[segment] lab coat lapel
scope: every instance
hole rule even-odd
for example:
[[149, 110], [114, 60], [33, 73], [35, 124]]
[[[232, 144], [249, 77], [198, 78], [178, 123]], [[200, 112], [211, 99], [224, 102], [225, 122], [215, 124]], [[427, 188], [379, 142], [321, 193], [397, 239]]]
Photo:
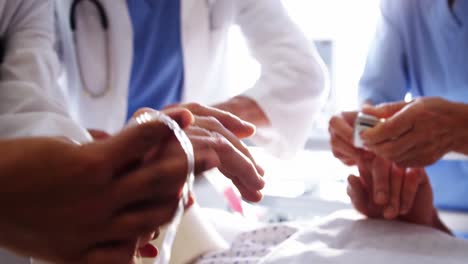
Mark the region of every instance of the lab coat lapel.
[[111, 90], [114, 90], [112, 97], [118, 100], [114, 102], [110, 102], [114, 105], [118, 103], [117, 107], [113, 107], [113, 109], [122, 109], [118, 114], [121, 124], [125, 121], [126, 115], [128, 90], [133, 59], [133, 31], [126, 0], [101, 0], [108, 13], [110, 26], [109, 29], [109, 49], [111, 70], [110, 71], [110, 80]]
[[[69, 83], [68, 89], [71, 89], [69, 101], [71, 101], [73, 114], [79, 123], [87, 128], [103, 129], [108, 132], [113, 133], [119, 131], [123, 126], [126, 120], [127, 110], [127, 97], [132, 63], [133, 45], [133, 34], [131, 22], [128, 12], [126, 0], [99, 0], [104, 8], [109, 21], [107, 50], [109, 58], [108, 69], [104, 69], [94, 72], [87, 72], [87, 74], [99, 76], [105, 75], [109, 86], [108, 91], [102, 96], [95, 98], [86, 93], [81, 85], [81, 81], [74, 83]], [[81, 32], [83, 36], [92, 35], [92, 31], [88, 32]], [[74, 75], [79, 76], [79, 72], [77, 67]], [[72, 58], [76, 53], [76, 51], [72, 51]], [[88, 79], [92, 80], [93, 76], [88, 76]]]
[[198, 99], [200, 94], [203, 94], [200, 89], [204, 89], [206, 87], [205, 83], [208, 69], [206, 64], [209, 58], [210, 40], [209, 15], [209, 10], [208, 1], [202, 0], [181, 0], [181, 26], [182, 42], [184, 61], [184, 78], [183, 101], [187, 98], [194, 100]]

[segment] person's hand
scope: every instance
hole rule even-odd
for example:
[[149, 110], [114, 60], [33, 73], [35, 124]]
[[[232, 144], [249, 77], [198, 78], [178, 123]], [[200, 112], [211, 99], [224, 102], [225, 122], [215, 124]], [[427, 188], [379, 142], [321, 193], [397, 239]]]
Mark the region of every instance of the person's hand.
[[[21, 254], [60, 263], [130, 263], [137, 247], [139, 237], [152, 232], [172, 219], [186, 176], [186, 163], [185, 156], [178, 156], [152, 162], [144, 162], [150, 153], [157, 153], [163, 145], [172, 144], [172, 133], [164, 124], [157, 122], [150, 122], [145, 124], [126, 129], [116, 136], [100, 141], [80, 146], [62, 139], [48, 138], [16, 139], [0, 142], [2, 151], [8, 154], [3, 155], [0, 164], [0, 206], [2, 213], [0, 217], [0, 245]], [[205, 157], [202, 153], [196, 157], [197, 173], [216, 165], [217, 159], [208, 153]], [[187, 111], [179, 111], [172, 116], [184, 128], [192, 122], [192, 115]]]
[[[262, 197], [260, 190], [264, 187], [265, 183], [262, 177], [264, 173], [263, 168], [257, 164], [246, 146], [240, 139], [248, 137], [255, 133], [255, 126], [245, 121], [230, 113], [211, 107], [205, 106], [195, 103], [176, 105], [188, 109], [194, 116], [194, 121], [192, 125], [185, 129], [185, 131], [191, 140], [193, 145], [202, 148], [207, 146], [211, 149], [216, 152], [219, 161], [218, 168], [221, 172], [233, 182], [240, 192], [243, 198], [249, 201], [255, 202], [259, 201]], [[168, 112], [173, 107], [163, 110]]]
[[[432, 227], [448, 233], [451, 233], [442, 223], [438, 217], [437, 212], [433, 205], [433, 195], [431, 186], [427, 175], [423, 169], [416, 168], [406, 169], [402, 169], [391, 163], [380, 158], [376, 157], [377, 160], [362, 162], [359, 167], [360, 177], [352, 175], [348, 176], [348, 194], [354, 207], [361, 213], [370, 218], [380, 218], [390, 220], [398, 220], [421, 225]], [[376, 199], [375, 182], [376, 178], [374, 174], [379, 170], [376, 166], [382, 166], [387, 172], [388, 176], [387, 181], [388, 197], [386, 202]]]
[[[157, 231], [151, 232], [145, 235], [141, 236], [138, 240], [138, 252], [136, 252], [135, 257], [134, 263], [138, 263], [137, 259], [141, 257], [146, 258], [152, 258], [157, 257], [158, 253], [158, 249], [153, 245], [149, 243], [155, 239], [159, 236], [159, 228]], [[94, 129], [87, 129], [88, 133], [92, 136], [93, 140], [103, 140], [109, 138], [111, 135], [106, 132], [102, 130]]]
[[88, 133], [90, 134], [94, 141], [95, 140], [101, 140], [106, 139], [110, 137], [110, 136], [111, 135], [104, 131], [95, 129], [87, 129]]
[[248, 97], [244, 96], [237, 96], [225, 101], [217, 104], [212, 107], [214, 107], [233, 114], [241, 119], [249, 122], [259, 127], [267, 127], [271, 126], [271, 122], [264, 111], [256, 101]]
[[[441, 98], [426, 98], [419, 98], [409, 103], [401, 102], [384, 104], [373, 107], [364, 107], [362, 111], [380, 118], [387, 118], [386, 121], [371, 129], [368, 129], [360, 135], [366, 147], [377, 154], [395, 162], [400, 166], [405, 167], [420, 167], [432, 164], [438, 160], [444, 155], [449, 152], [457, 149], [458, 135], [465, 137], [467, 126], [464, 115], [456, 114], [455, 105]], [[463, 131], [458, 134], [457, 131]]]
[[333, 155], [340, 160], [345, 164], [349, 166], [355, 165], [364, 151], [359, 149], [355, 148], [353, 142], [353, 137], [354, 123], [357, 116], [357, 112], [342, 112], [342, 113], [335, 115], [330, 119], [329, 124], [330, 143], [331, 145]]

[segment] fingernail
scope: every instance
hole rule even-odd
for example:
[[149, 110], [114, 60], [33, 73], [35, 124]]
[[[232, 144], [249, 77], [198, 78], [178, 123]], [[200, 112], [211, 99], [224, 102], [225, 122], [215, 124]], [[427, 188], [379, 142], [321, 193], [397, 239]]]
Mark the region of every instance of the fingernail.
[[154, 246], [151, 244], [146, 244], [146, 245], [140, 248], [139, 251], [142, 257], [149, 258], [153, 258], [157, 256], [158, 254], [158, 249]]
[[380, 191], [376, 193], [375, 197], [375, 201], [376, 203], [381, 205], [386, 203], [387, 201], [387, 194], [385, 192], [381, 191]]

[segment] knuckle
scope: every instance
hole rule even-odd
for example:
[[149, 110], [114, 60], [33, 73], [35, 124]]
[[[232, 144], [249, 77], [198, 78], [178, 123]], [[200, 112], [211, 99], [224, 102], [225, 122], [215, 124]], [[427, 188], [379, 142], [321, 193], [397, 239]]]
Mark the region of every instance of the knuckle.
[[216, 118], [212, 116], [210, 116], [206, 118], [207, 122], [211, 125], [209, 126], [216, 127], [223, 127], [222, 123]]
[[195, 113], [200, 111], [203, 107], [200, 103], [192, 102], [187, 104], [186, 103], [185, 108], [186, 108]]
[[337, 122], [338, 123], [340, 118], [339, 117], [335, 115], [336, 116], [332, 116], [329, 121], [329, 129], [331, 130], [335, 130], [333, 129], [337, 126]]
[[216, 132], [212, 132], [212, 136], [211, 136], [214, 143], [216, 147], [223, 149], [230, 149], [231, 147], [231, 145], [229, 141], [221, 134]]

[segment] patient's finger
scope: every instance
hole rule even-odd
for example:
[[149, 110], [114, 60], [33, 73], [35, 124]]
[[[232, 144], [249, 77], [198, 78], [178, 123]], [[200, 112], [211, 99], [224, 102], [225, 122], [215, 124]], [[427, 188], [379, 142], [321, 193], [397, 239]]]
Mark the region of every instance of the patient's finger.
[[363, 188], [369, 193], [369, 198], [370, 196], [373, 200], [373, 183], [372, 174], [370, 170], [372, 162], [365, 162], [361, 160], [359, 160], [358, 164], [359, 178], [362, 183]]
[[223, 137], [219, 135], [216, 135], [212, 137], [194, 136], [190, 136], [192, 143], [195, 146], [199, 144], [210, 146], [216, 151], [219, 160], [218, 164], [218, 168], [223, 175], [232, 180], [241, 193], [244, 199], [251, 201], [257, 201], [261, 199], [261, 193], [258, 191], [263, 188], [265, 184], [264, 180], [260, 177], [258, 175], [250, 160], [237, 150]]
[[243, 120], [236, 116], [226, 111], [221, 110], [217, 108], [202, 105], [195, 103], [180, 105], [188, 109], [195, 115], [209, 117], [213, 117], [221, 123], [225, 127], [233, 133], [240, 138], [250, 137], [254, 134], [256, 129], [254, 125], [248, 122]]
[[401, 190], [403, 178], [403, 170], [399, 168], [395, 165], [391, 165], [390, 184], [390, 192], [389, 203], [384, 208], [383, 214], [384, 218], [389, 219], [394, 219], [399, 216], [400, 208], [400, 204]]
[[348, 178], [348, 183], [347, 192], [355, 209], [361, 213], [367, 216], [369, 216], [368, 207], [368, 203], [370, 202], [369, 197], [366, 191], [365, 191], [359, 178], [351, 174]]
[[404, 215], [408, 214], [412, 207], [418, 190], [418, 188], [421, 182], [421, 174], [416, 170], [407, 169], [405, 174], [402, 188], [401, 203], [400, 213]]
[[379, 205], [386, 205], [389, 200], [390, 182], [391, 164], [390, 162], [380, 157], [376, 157], [373, 161], [372, 168], [373, 188], [374, 202]]
[[242, 141], [232, 132], [224, 126], [222, 122], [221, 122], [215, 118], [211, 117], [204, 117], [196, 116], [195, 123], [198, 126], [220, 134], [226, 138], [235, 148], [241, 152], [248, 158], [249, 158], [254, 165], [259, 175], [263, 175], [264, 171], [262, 167], [258, 165], [248, 149]]

